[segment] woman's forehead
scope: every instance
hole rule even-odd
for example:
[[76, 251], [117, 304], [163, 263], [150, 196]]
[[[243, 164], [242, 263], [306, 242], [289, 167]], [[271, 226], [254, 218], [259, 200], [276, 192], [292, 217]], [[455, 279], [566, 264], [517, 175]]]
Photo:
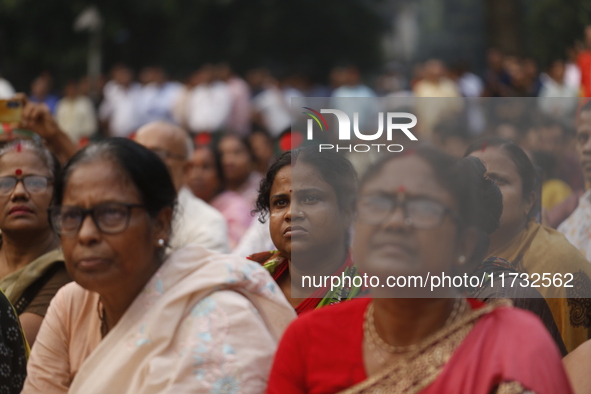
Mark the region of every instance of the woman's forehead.
[[73, 169], [65, 185], [64, 199], [80, 199], [84, 200], [90, 198], [94, 200], [115, 200], [123, 198], [134, 199], [140, 200], [140, 194], [134, 184], [130, 181], [128, 176], [116, 165], [110, 161], [105, 159], [101, 159], [90, 162], [81, 164]]
[[423, 160], [416, 157], [410, 157], [392, 160], [384, 164], [380, 171], [373, 176], [363, 187], [363, 192], [374, 190], [379, 190], [397, 192], [401, 187], [407, 191], [422, 191], [430, 189], [438, 191], [441, 187], [437, 181], [434, 173], [431, 167]]
[[325, 189], [328, 188], [332, 190], [332, 186], [324, 180], [321, 173], [313, 166], [307, 163], [301, 161], [297, 161], [296, 165], [283, 167], [287, 168], [291, 167], [291, 179], [294, 190], [308, 188], [312, 187]]
[[15, 151], [11, 151], [6, 153], [0, 157], [2, 164], [1, 168], [2, 172], [6, 172], [6, 170], [14, 170], [14, 167], [20, 167], [32, 169], [49, 173], [49, 170], [43, 160], [34, 152], [30, 150], [23, 149], [23, 150], [19, 152]]

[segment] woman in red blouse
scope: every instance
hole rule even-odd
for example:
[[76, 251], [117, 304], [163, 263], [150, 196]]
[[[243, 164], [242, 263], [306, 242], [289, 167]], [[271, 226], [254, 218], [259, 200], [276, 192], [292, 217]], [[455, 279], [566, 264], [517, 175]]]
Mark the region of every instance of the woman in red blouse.
[[361, 181], [357, 216], [354, 229], [353, 259], [369, 277], [375, 276], [385, 285], [387, 277], [396, 276], [398, 287], [371, 287], [372, 299], [358, 299], [305, 314], [291, 324], [284, 336], [277, 352], [268, 387], [268, 393], [370, 393], [377, 392], [400, 393], [478, 393], [503, 392], [572, 393], [556, 346], [538, 318], [528, 312], [512, 308], [508, 302], [500, 300], [487, 304], [458, 297], [452, 289], [441, 289], [436, 293], [427, 294], [429, 290], [403, 286], [399, 279], [413, 276], [425, 279], [429, 275], [462, 275], [473, 263], [482, 261], [489, 240], [482, 237], [483, 215], [476, 196], [479, 187], [490, 187], [489, 181], [470, 171], [470, 167], [433, 149], [421, 148], [410, 155], [391, 155], [370, 168]]

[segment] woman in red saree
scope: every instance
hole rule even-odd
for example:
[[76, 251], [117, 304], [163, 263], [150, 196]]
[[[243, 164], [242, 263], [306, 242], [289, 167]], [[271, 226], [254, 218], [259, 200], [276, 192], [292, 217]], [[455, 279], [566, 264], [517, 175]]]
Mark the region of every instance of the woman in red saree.
[[[444, 289], [430, 296], [410, 287], [371, 287], [372, 299], [359, 299], [311, 312], [294, 321], [287, 330], [278, 348], [268, 386], [268, 393], [471, 393], [572, 393], [557, 347], [540, 320], [531, 313], [511, 307], [509, 301], [497, 300], [487, 304], [455, 296], [452, 289]], [[386, 277], [417, 276], [425, 278], [427, 274], [461, 275], [470, 265], [482, 260], [488, 246], [481, 243], [482, 220], [480, 202], [474, 198], [474, 189], [490, 181], [468, 171], [466, 167], [444, 154], [428, 148], [419, 148], [413, 155], [390, 156], [371, 167], [362, 179], [352, 251], [356, 264], [370, 276], [377, 276], [384, 285]]]

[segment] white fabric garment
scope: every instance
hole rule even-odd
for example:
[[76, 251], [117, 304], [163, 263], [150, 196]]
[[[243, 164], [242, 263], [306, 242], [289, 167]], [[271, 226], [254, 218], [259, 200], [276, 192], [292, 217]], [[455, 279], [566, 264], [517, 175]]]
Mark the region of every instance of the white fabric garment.
[[543, 83], [538, 100], [538, 104], [541, 111], [549, 115], [558, 116], [574, 114], [578, 101], [578, 90], [564, 83], [559, 83], [547, 75], [543, 75], [542, 78]]
[[109, 122], [110, 136], [115, 137], [127, 137], [135, 131], [139, 125], [136, 108], [141, 90], [140, 84], [135, 83], [126, 88], [113, 81], [109, 81], [105, 86], [103, 91], [104, 99], [99, 109], [99, 116], [101, 120]]
[[137, 102], [138, 120], [139, 127], [154, 121], [160, 121], [173, 122], [172, 109], [182, 90], [182, 85], [175, 82], [168, 82], [161, 85], [153, 83], [142, 86]]
[[289, 323], [297, 316], [268, 272], [257, 263], [233, 256], [214, 253], [196, 245], [190, 245], [170, 256], [148, 282], [115, 326], [101, 339], [99, 316], [97, 310], [100, 295], [87, 290], [74, 282], [62, 288], [52, 301], [29, 360], [27, 380], [23, 392], [29, 394], [86, 394], [237, 393], [252, 394], [264, 392], [278, 340]]
[[557, 230], [563, 234], [564, 234], [568, 241], [573, 245], [591, 262], [591, 190], [588, 190], [580, 199], [577, 207], [574, 211], [564, 222], [560, 224]]
[[192, 89], [189, 94], [186, 113], [188, 118], [187, 122], [189, 127], [192, 132], [213, 132], [222, 129], [227, 123], [232, 105], [232, 97], [226, 83], [218, 81], [208, 85], [204, 84], [199, 85]]
[[80, 96], [73, 99], [64, 98], [58, 102], [56, 113], [56, 119], [59, 126], [73, 141], [77, 142], [80, 138], [89, 136], [96, 132], [97, 128], [97, 120], [95, 110], [91, 100], [85, 96]]
[[272, 137], [277, 137], [286, 129], [290, 127], [291, 123], [289, 104], [285, 100], [283, 93], [278, 89], [274, 87], [269, 87], [254, 97], [252, 102], [254, 107], [261, 115], [266, 126]]
[[227, 83], [228, 88], [232, 99], [232, 107], [229, 116], [227, 127], [228, 131], [236, 133], [240, 135], [245, 135], [249, 132], [250, 126], [251, 107], [250, 102], [250, 90], [248, 84], [243, 79], [236, 77], [232, 77]]
[[170, 247], [173, 251], [181, 248], [187, 245], [194, 243], [211, 250], [223, 253], [229, 252], [228, 236], [226, 220], [221, 213], [202, 200], [197, 197], [186, 187], [182, 187], [178, 194], [178, 203], [177, 210], [173, 223], [173, 232]]
[[565, 77], [564, 75], [565, 84], [573, 88], [578, 92], [581, 88], [581, 72], [577, 64], [570, 62], [566, 64], [565, 71]]
[[472, 73], [467, 72], [460, 77], [457, 82], [461, 95], [465, 97], [480, 97], [484, 89], [484, 85], [481, 79], [476, 75]]
[[249, 256], [254, 253], [276, 249], [271, 238], [268, 219], [265, 223], [261, 223], [257, 218], [255, 218], [241, 239], [238, 245], [232, 252], [232, 254], [244, 257]]

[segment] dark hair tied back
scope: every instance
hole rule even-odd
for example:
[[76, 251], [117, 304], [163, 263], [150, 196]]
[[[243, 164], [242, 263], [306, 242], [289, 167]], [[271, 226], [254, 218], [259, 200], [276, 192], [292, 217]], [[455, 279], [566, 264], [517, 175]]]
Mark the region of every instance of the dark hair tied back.
[[170, 175], [164, 163], [155, 153], [131, 140], [124, 138], [110, 138], [105, 140], [89, 145], [76, 153], [67, 164], [56, 179], [55, 196], [55, 204], [62, 204], [65, 190], [68, 181], [73, 172], [81, 165], [102, 159], [110, 161], [120, 170], [120, 174], [132, 183], [138, 192], [147, 212], [154, 218], [164, 207], [174, 208], [176, 201], [176, 191]]

